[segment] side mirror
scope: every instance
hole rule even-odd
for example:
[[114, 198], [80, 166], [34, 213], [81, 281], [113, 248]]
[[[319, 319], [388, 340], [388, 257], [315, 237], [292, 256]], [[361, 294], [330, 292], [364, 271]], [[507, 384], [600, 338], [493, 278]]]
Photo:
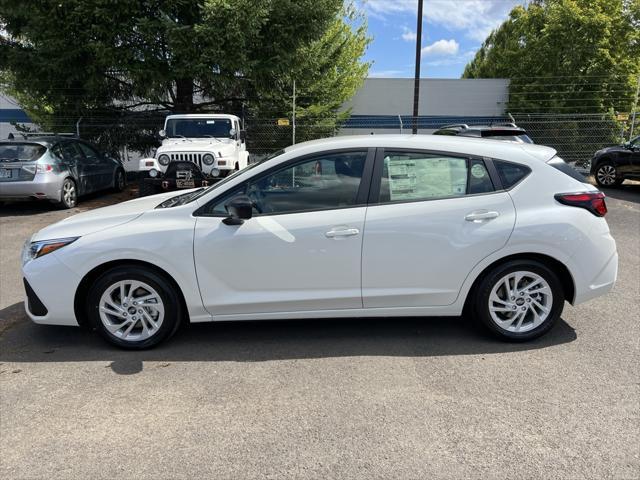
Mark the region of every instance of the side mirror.
[[239, 225], [243, 224], [245, 220], [252, 218], [253, 201], [248, 196], [244, 195], [240, 195], [230, 200], [225, 206], [225, 207], [230, 217], [223, 219], [223, 223], [227, 225]]
[[246, 130], [241, 130], [240, 133], [240, 140], [243, 142], [247, 141], [246, 140]]
[[229, 132], [229, 137], [235, 139], [236, 139], [236, 136], [237, 132], [235, 128], [231, 128]]
[[163, 129], [159, 131], [158, 134], [160, 138], [166, 138], [166, 131]]

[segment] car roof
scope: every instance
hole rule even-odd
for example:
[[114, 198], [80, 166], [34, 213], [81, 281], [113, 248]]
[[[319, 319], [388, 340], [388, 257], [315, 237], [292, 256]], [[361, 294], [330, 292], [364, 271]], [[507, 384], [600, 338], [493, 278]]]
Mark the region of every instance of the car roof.
[[202, 119], [206, 118], [210, 118], [229, 119], [240, 120], [236, 115], [226, 114], [176, 114], [174, 115], [168, 115], [164, 120], [173, 119], [187, 119], [191, 118], [195, 119], [202, 118]]
[[20, 144], [29, 143], [36, 144], [47, 147], [50, 147], [61, 141], [68, 140], [81, 140], [75, 137], [53, 135], [39, 136], [29, 136], [25, 139], [19, 134], [15, 134], [15, 138], [13, 139], [0, 140], [0, 144], [22, 143]]
[[410, 135], [383, 134], [375, 135], [341, 136], [305, 142], [287, 147], [284, 153], [310, 154], [332, 149], [368, 148], [381, 147], [388, 148], [429, 150], [456, 153], [465, 155], [526, 161], [532, 157], [545, 162], [554, 157], [557, 153], [555, 149], [541, 145], [493, 140], [489, 138], [480, 138], [457, 136], [433, 135]]

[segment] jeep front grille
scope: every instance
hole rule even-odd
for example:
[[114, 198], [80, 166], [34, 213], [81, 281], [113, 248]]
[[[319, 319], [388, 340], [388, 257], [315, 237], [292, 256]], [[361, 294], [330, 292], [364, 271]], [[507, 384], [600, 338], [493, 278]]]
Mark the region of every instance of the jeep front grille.
[[204, 153], [169, 153], [171, 161], [186, 161], [191, 162], [198, 165], [202, 169], [203, 165], [202, 160]]

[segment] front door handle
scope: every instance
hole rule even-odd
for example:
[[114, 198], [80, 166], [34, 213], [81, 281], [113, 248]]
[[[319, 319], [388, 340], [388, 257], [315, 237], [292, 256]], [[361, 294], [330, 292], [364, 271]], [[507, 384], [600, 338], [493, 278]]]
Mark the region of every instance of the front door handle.
[[356, 228], [348, 228], [346, 229], [333, 229], [325, 233], [325, 237], [329, 238], [346, 237], [358, 235], [361, 232]]
[[486, 220], [490, 220], [498, 217], [499, 213], [495, 211], [480, 210], [472, 212], [465, 216], [465, 220], [472, 222], [479, 223]]

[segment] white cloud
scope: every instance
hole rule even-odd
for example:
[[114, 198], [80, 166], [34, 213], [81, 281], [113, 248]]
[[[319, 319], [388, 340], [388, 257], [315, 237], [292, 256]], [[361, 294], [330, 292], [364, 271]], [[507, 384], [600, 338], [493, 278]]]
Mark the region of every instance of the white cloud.
[[405, 70], [383, 70], [371, 72], [368, 76], [370, 78], [386, 78], [403, 77], [408, 75], [408, 72]]
[[415, 32], [410, 29], [406, 27], [403, 27], [404, 32], [401, 36], [402, 39], [408, 42], [415, 42], [417, 38], [417, 36], [416, 32]]
[[457, 54], [459, 50], [459, 43], [453, 39], [447, 40], [442, 39], [422, 48], [421, 52], [422, 56], [452, 56]]
[[[484, 40], [489, 33], [506, 19], [511, 9], [516, 5], [525, 3], [529, 0], [424, 0], [424, 19], [426, 23], [438, 25], [452, 31], [464, 31], [465, 36], [473, 40], [480, 41]], [[385, 18], [392, 15], [403, 14], [410, 14], [415, 16], [417, 12], [417, 0], [365, 0], [362, 5], [372, 15], [378, 18]]]

